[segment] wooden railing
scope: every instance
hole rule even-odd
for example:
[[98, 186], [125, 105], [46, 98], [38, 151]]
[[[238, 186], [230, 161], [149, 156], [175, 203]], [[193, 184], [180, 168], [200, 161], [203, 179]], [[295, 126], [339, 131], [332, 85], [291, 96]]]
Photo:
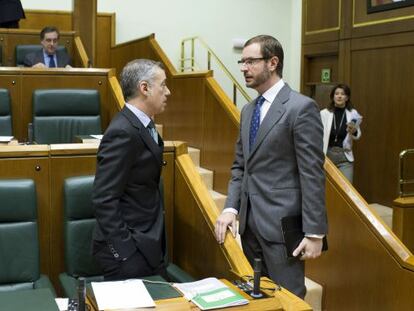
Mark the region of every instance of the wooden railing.
[[414, 299], [412, 299], [412, 292], [414, 288], [414, 259], [413, 255], [387, 226], [378, 215], [367, 203], [331, 162], [327, 159], [325, 163], [326, 179], [326, 203], [328, 215], [329, 229], [328, 238], [329, 250], [320, 259], [313, 261], [308, 261], [306, 265], [306, 275], [317, 282], [323, 285], [326, 292], [324, 306], [328, 310], [410, 310], [414, 308]]

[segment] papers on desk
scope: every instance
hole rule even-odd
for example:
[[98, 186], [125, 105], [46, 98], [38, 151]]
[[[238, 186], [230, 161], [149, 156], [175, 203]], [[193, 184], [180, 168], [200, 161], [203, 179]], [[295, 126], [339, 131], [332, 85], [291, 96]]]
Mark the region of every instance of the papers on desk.
[[186, 283], [175, 283], [174, 286], [183, 293], [184, 297], [190, 300], [202, 310], [207, 310], [248, 304], [248, 300], [232, 289], [231, 289], [222, 282], [215, 278], [207, 278], [199, 281]]
[[107, 282], [91, 282], [94, 294], [99, 310], [116, 309], [141, 308], [150, 307], [155, 307], [155, 304], [149, 293], [144, 285], [142, 280], [130, 279], [132, 280]]
[[104, 135], [89, 135], [92, 137], [96, 139], [102, 140], [103, 136]]
[[13, 136], [0, 136], [0, 143], [6, 143], [10, 142], [13, 138]]

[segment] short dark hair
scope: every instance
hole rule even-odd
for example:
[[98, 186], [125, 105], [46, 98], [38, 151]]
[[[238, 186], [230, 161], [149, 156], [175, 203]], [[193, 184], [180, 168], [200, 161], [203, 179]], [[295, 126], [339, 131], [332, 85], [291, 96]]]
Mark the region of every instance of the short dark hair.
[[120, 75], [120, 82], [123, 94], [125, 101], [129, 101], [129, 100], [134, 98], [138, 95], [137, 90], [137, 85], [142, 81], [146, 81], [150, 84], [152, 83], [156, 73], [156, 68], [164, 70], [163, 64], [157, 61], [146, 59], [136, 59], [126, 64], [122, 71]]
[[244, 48], [254, 43], [260, 44], [261, 48], [262, 57], [266, 59], [270, 59], [275, 55], [279, 60], [276, 70], [277, 75], [282, 79], [283, 73], [283, 69], [284, 53], [283, 48], [280, 42], [275, 38], [271, 36], [267, 35], [258, 35], [248, 40], [244, 45]]
[[330, 93], [330, 97], [331, 101], [329, 105], [328, 110], [332, 111], [335, 107], [334, 98], [335, 91], [338, 89], [342, 89], [347, 97], [348, 97], [345, 106], [345, 108], [349, 110], [352, 110], [353, 106], [351, 102], [351, 90], [349, 86], [345, 84], [336, 84], [332, 89]]
[[43, 28], [40, 33], [40, 39], [43, 40], [45, 36], [46, 33], [56, 32], [58, 34], [58, 38], [60, 37], [60, 33], [57, 27], [53, 26], [47, 26]]

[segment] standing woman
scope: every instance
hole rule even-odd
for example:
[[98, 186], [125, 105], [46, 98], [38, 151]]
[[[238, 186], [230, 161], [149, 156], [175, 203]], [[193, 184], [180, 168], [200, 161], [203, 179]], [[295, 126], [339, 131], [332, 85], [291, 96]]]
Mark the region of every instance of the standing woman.
[[350, 98], [352, 93], [348, 85], [342, 84], [335, 85], [330, 94], [331, 103], [328, 108], [322, 110], [321, 115], [324, 131], [324, 152], [327, 156], [339, 169], [352, 184], [353, 178], [353, 166], [354, 158], [352, 150], [352, 146], [353, 140], [358, 140], [361, 136], [361, 131], [359, 126], [362, 121], [362, 117], [352, 106]]

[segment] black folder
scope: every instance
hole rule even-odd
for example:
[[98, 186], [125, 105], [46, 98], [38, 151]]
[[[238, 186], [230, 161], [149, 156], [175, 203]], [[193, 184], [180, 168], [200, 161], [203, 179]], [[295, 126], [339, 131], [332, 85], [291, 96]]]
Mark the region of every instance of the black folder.
[[[298, 246], [304, 237], [304, 233], [302, 229], [302, 216], [300, 215], [298, 216], [288, 216], [281, 218], [282, 231], [287, 252], [287, 256], [291, 258], [295, 256], [292, 255], [293, 252]], [[326, 234], [323, 239], [323, 244], [322, 251], [326, 251], [328, 248]]]

